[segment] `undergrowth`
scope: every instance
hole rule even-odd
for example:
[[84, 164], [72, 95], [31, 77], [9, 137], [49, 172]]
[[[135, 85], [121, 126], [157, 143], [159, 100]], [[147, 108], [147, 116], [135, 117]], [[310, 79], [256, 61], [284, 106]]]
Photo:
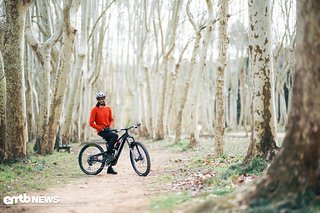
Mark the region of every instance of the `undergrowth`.
[[50, 186], [55, 185], [69, 181], [78, 177], [82, 175], [80, 170], [77, 164], [77, 158], [78, 154], [73, 152], [69, 153], [65, 152], [54, 152], [54, 154], [46, 156], [43, 156], [32, 153], [25, 160], [6, 163], [0, 164], [0, 200], [2, 200], [4, 196], [16, 195], [33, 191], [42, 190], [46, 189]]

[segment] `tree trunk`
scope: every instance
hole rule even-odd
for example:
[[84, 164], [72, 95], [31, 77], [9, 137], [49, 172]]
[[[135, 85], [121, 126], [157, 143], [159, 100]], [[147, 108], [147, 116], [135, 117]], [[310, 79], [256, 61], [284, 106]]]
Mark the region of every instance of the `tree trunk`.
[[157, 140], [165, 138], [164, 137], [164, 122], [166, 122], [165, 115], [166, 96], [167, 92], [168, 66], [168, 62], [169, 58], [172, 53], [175, 46], [175, 43], [177, 28], [180, 16], [179, 14], [182, 6], [182, 0], [175, 0], [172, 5], [172, 11], [171, 18], [168, 22], [168, 30], [166, 36], [166, 52], [163, 52], [163, 63], [164, 67], [163, 74], [163, 81], [161, 94], [159, 106], [159, 111], [157, 125], [155, 136]]
[[201, 84], [203, 84], [203, 77], [207, 68], [207, 52], [209, 44], [210, 44], [213, 33], [213, 28], [216, 21], [213, 17], [213, 3], [211, 0], [207, 0], [206, 3], [208, 11], [208, 19], [205, 34], [203, 40], [203, 45], [201, 51], [200, 60], [199, 65], [200, 63], [201, 68], [195, 75], [194, 84], [192, 92], [192, 96], [194, 101], [191, 102], [191, 115], [190, 138], [190, 146], [194, 148], [199, 140], [199, 128], [198, 130], [199, 119], [198, 112], [201, 104], [199, 91], [201, 91]]
[[33, 70], [29, 68], [32, 67], [33, 63], [34, 60], [32, 60], [31, 51], [30, 49], [26, 54], [28, 59], [27, 58], [26, 62], [28, 65], [26, 68], [26, 78], [25, 82], [26, 86], [26, 109], [28, 132], [28, 142], [32, 141], [35, 135], [35, 118], [36, 114], [34, 110], [34, 98], [32, 93], [34, 85], [31, 77]]
[[265, 204], [272, 204], [274, 210], [281, 212], [290, 212], [291, 209], [298, 211], [304, 206], [316, 201], [315, 199], [320, 193], [320, 145], [319, 141], [320, 135], [320, 71], [320, 57], [319, 53], [320, 39], [319, 40], [320, 29], [319, 14], [320, 8], [317, 0], [301, 1], [297, 1], [297, 19], [298, 23], [296, 57], [296, 72], [294, 80], [292, 107], [290, 113], [288, 130], [284, 142], [283, 147], [272, 163], [267, 171], [259, 181], [245, 197], [243, 202], [247, 203], [251, 206], [259, 206]]
[[6, 126], [5, 121], [6, 103], [6, 85], [5, 74], [3, 68], [3, 63], [1, 51], [0, 49], [0, 163], [5, 159], [6, 147]]
[[215, 132], [215, 155], [218, 156], [223, 154], [224, 137], [225, 125], [225, 111], [224, 88], [224, 81], [225, 71], [227, 60], [228, 39], [227, 34], [227, 24], [229, 15], [228, 10], [229, 0], [221, 0], [219, 5], [220, 5], [219, 11], [220, 15], [219, 26], [219, 50], [218, 63], [219, 65], [217, 70], [216, 79], [216, 92], [215, 90], [216, 98], [216, 109]]
[[191, 63], [190, 67], [188, 71], [188, 76], [186, 80], [185, 84], [183, 88], [180, 103], [180, 105], [178, 109], [177, 121], [176, 126], [175, 143], [179, 142], [181, 138], [182, 115], [187, 99], [190, 85], [192, 76], [195, 69], [196, 63], [196, 58], [198, 54], [199, 50], [199, 45], [201, 37], [201, 29], [198, 28], [195, 23], [192, 15], [190, 12], [189, 8], [191, 1], [189, 0], [187, 6], [187, 11], [189, 20], [193, 26], [194, 29], [196, 33], [196, 39], [195, 41], [191, 59]]
[[260, 157], [271, 161], [275, 155], [277, 147], [275, 142], [276, 130], [274, 98], [274, 82], [273, 78], [272, 55], [271, 33], [270, 4], [268, 0], [259, 1], [249, 0], [249, 20], [250, 24], [249, 31], [250, 29], [249, 38], [249, 50], [251, 69], [253, 80], [253, 85], [251, 89], [253, 89], [253, 113], [254, 120], [252, 134], [253, 132], [253, 139], [252, 143], [254, 147], [254, 151], [249, 155], [245, 156], [247, 161], [255, 157]]
[[246, 57], [242, 59], [244, 61], [240, 64], [242, 64], [240, 68], [240, 92], [241, 106], [241, 110], [239, 122], [239, 125], [243, 127], [246, 133], [246, 136], [248, 136], [247, 125], [247, 104], [247, 95], [248, 91], [247, 86], [247, 59]]
[[61, 129], [61, 133], [62, 143], [65, 144], [70, 140], [70, 135], [68, 134], [70, 129], [72, 118], [72, 116], [74, 109], [76, 99], [76, 95], [79, 87], [80, 78], [82, 75], [82, 67], [84, 62], [85, 56], [85, 54], [86, 53], [82, 52], [77, 55], [76, 64], [74, 67], [74, 71], [72, 80], [71, 89], [68, 99], [65, 111], [66, 111], [65, 115], [65, 119], [62, 125]]
[[150, 74], [149, 71], [147, 67], [142, 68], [144, 69], [145, 76], [146, 82], [146, 90], [147, 98], [146, 96], [147, 102], [146, 123], [149, 128], [150, 135], [152, 139], [155, 138], [154, 132], [153, 117], [152, 97], [151, 84]]
[[50, 82], [51, 76], [50, 78], [51, 66], [51, 51], [54, 45], [58, 40], [60, 36], [61, 32], [61, 23], [59, 23], [56, 30], [54, 34], [44, 42], [39, 42], [33, 33], [30, 23], [27, 23], [26, 28], [26, 39], [28, 43], [33, 51], [35, 56], [38, 63], [37, 70], [39, 78], [38, 96], [39, 104], [39, 112], [37, 125], [36, 142], [34, 149], [37, 151], [39, 151], [40, 144], [43, 143], [44, 139], [43, 137], [47, 129], [49, 115], [50, 95]]
[[54, 91], [53, 96], [53, 100], [50, 107], [50, 116], [48, 121], [47, 130], [45, 131], [44, 140], [40, 147], [40, 154], [51, 154], [53, 153], [56, 136], [57, 133], [59, 120], [60, 118], [64, 92], [67, 86], [67, 77], [69, 74], [71, 69], [72, 59], [73, 46], [76, 32], [75, 28], [71, 25], [70, 20], [70, 12], [71, 8], [72, 0], [68, 0], [65, 4], [65, 7], [63, 11], [63, 15], [64, 21], [62, 35], [62, 43], [61, 52], [58, 70], [57, 69]]
[[6, 132], [7, 154], [8, 160], [13, 160], [26, 157], [26, 143], [27, 139], [26, 110], [25, 100], [24, 75], [24, 30], [26, 13], [32, 1], [9, 0], [5, 0], [6, 14], [5, 33], [4, 38], [3, 59], [6, 83]]

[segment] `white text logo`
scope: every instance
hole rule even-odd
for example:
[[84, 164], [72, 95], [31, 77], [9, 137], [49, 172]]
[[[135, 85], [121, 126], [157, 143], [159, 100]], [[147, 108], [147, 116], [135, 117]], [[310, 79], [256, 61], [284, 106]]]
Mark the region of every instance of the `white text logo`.
[[19, 203], [26, 204], [32, 203], [33, 204], [56, 204], [60, 202], [59, 197], [60, 196], [41, 196], [43, 195], [37, 196], [28, 196], [25, 192], [23, 195], [21, 194], [17, 196], [7, 196], [3, 198], [3, 203], [6, 205], [11, 205]]

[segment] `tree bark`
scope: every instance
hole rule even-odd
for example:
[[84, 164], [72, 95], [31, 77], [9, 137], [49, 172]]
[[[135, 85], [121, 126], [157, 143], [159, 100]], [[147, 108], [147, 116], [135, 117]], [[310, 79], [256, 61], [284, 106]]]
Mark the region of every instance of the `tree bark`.
[[155, 136], [157, 140], [165, 138], [164, 137], [164, 122], [166, 122], [165, 115], [166, 96], [167, 92], [168, 66], [168, 60], [173, 51], [175, 44], [176, 35], [178, 23], [180, 16], [179, 14], [182, 6], [182, 0], [175, 0], [172, 5], [172, 14], [171, 18], [168, 22], [168, 30], [166, 36], [166, 46], [165, 44], [166, 49], [163, 53], [163, 63], [164, 67], [163, 74], [163, 82], [160, 100], [159, 107], [159, 111], [157, 123], [157, 127], [156, 131]]
[[71, 25], [70, 18], [70, 12], [71, 8], [72, 0], [68, 0], [65, 4], [65, 7], [63, 11], [63, 15], [64, 21], [62, 35], [62, 44], [59, 65], [56, 75], [55, 82], [53, 97], [50, 108], [50, 116], [48, 122], [47, 130], [45, 131], [44, 140], [40, 147], [40, 154], [53, 154], [54, 146], [60, 118], [64, 92], [67, 85], [67, 77], [71, 70], [73, 47], [76, 31], [76, 29]]
[[225, 71], [227, 60], [227, 55], [228, 43], [229, 43], [227, 35], [227, 24], [229, 15], [228, 10], [229, 0], [221, 0], [219, 6], [220, 4], [219, 12], [220, 16], [219, 25], [219, 50], [218, 63], [219, 65], [217, 70], [216, 79], [216, 84], [215, 82], [216, 87], [215, 91], [216, 97], [216, 109], [215, 132], [215, 155], [218, 156], [223, 154], [224, 137], [225, 125], [225, 110], [224, 89], [224, 85]]
[[240, 92], [241, 106], [241, 110], [239, 122], [239, 125], [243, 127], [246, 133], [246, 136], [248, 136], [247, 123], [247, 95], [248, 91], [247, 80], [247, 59], [246, 57], [242, 59], [242, 64], [240, 68]]
[[1, 51], [0, 49], [0, 163], [5, 159], [6, 151], [6, 125], [5, 121], [6, 103], [6, 84], [5, 75], [3, 67], [3, 63]]
[[[87, 14], [88, 8], [87, 6], [88, 2], [86, 1], [82, 1], [81, 14], [81, 32], [79, 42], [79, 49], [77, 55], [75, 64], [73, 67], [72, 78], [72, 82], [70, 86], [70, 92], [68, 97], [65, 111], [64, 116], [64, 122], [62, 123], [61, 132], [62, 144], [66, 144], [71, 139], [72, 135], [69, 134], [70, 129], [76, 103], [78, 99], [75, 97], [80, 93], [79, 91], [81, 88], [81, 77], [83, 76], [83, 72], [82, 68], [84, 63], [87, 51], [87, 42], [88, 38], [87, 33], [88, 18]], [[104, 18], [102, 23], [104, 25]]]
[[273, 78], [271, 33], [270, 2], [266, 0], [261, 1], [249, 0], [249, 20], [250, 24], [249, 31], [249, 50], [251, 70], [253, 79], [253, 84], [251, 89], [253, 89], [253, 100], [251, 104], [253, 104], [253, 131], [252, 129], [253, 138], [252, 142], [253, 151], [246, 156], [246, 162], [255, 157], [260, 157], [271, 161], [275, 155], [277, 147], [275, 142], [276, 130], [274, 98], [274, 82]]
[[243, 202], [251, 206], [258, 206], [272, 203], [277, 211], [290, 211], [290, 209], [298, 210], [304, 206], [318, 201], [314, 200], [320, 193], [320, 145], [319, 141], [320, 135], [320, 71], [320, 58], [319, 51], [320, 41], [319, 37], [320, 33], [320, 29], [319, 14], [320, 8], [317, 0], [301, 1], [297, 1], [297, 17], [298, 25], [296, 55], [296, 71], [294, 80], [293, 93], [292, 108], [290, 112], [288, 129], [283, 146], [277, 157], [274, 160], [267, 171], [249, 193], [246, 194]]
[[7, 149], [6, 151], [8, 160], [14, 160], [27, 157], [26, 156], [27, 129], [25, 96], [24, 79], [24, 30], [26, 13], [32, 1], [9, 0], [5, 0], [6, 14], [5, 32], [4, 37], [3, 59], [6, 83], [6, 139]]
[[182, 115], [187, 99], [190, 85], [192, 76], [196, 66], [196, 58], [198, 54], [199, 50], [199, 46], [201, 37], [201, 29], [199, 29], [198, 25], [197, 27], [193, 19], [193, 17], [190, 11], [190, 6], [191, 0], [189, 0], [187, 4], [187, 8], [186, 8], [189, 20], [193, 26], [194, 29], [196, 34], [196, 37], [192, 54], [190, 67], [188, 71], [188, 76], [185, 83], [184, 87], [183, 87], [181, 99], [179, 105], [177, 118], [176, 129], [175, 139], [175, 143], [179, 142], [181, 138]]
[[76, 95], [79, 87], [80, 78], [82, 75], [82, 67], [84, 62], [85, 56], [85, 52], [80, 52], [82, 53], [78, 53], [75, 66], [74, 67], [74, 72], [72, 80], [71, 89], [67, 103], [65, 111], [66, 110], [64, 123], [62, 125], [61, 129], [61, 133], [62, 143], [65, 144], [71, 139], [70, 134], [68, 134], [70, 129], [72, 118], [73, 113], [76, 99]]
[[48, 121], [49, 117], [50, 95], [50, 82], [51, 76], [50, 78], [51, 68], [51, 50], [58, 40], [61, 34], [61, 21], [59, 21], [55, 33], [50, 36], [45, 42], [40, 42], [35, 36], [30, 23], [27, 23], [26, 28], [26, 39], [28, 43], [33, 51], [35, 56], [38, 63], [37, 70], [39, 77], [38, 97], [39, 101], [39, 113], [38, 117], [36, 139], [35, 150], [39, 151], [40, 144], [44, 142], [44, 136], [47, 129]]
[[201, 68], [195, 75], [196, 77], [194, 80], [194, 84], [192, 92], [192, 96], [194, 101], [191, 102], [191, 115], [190, 138], [190, 146], [194, 148], [199, 140], [199, 127], [198, 129], [199, 119], [198, 112], [201, 104], [199, 91], [201, 91], [201, 85], [203, 82], [203, 77], [207, 69], [207, 51], [213, 35], [213, 28], [216, 21], [213, 16], [213, 3], [211, 0], [207, 0], [206, 3], [208, 11], [208, 17], [206, 29], [205, 33], [202, 44], [203, 43], [200, 56], [200, 60], [199, 64]]

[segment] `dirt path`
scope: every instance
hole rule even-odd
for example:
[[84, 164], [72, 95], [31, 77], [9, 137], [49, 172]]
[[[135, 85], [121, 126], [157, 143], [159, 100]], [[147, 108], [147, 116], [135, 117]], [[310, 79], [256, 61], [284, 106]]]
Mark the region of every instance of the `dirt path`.
[[47, 205], [39, 204], [32, 206], [29, 205], [6, 208], [4, 212], [47, 212], [51, 213], [56, 212], [92, 212], [96, 211], [105, 212], [150, 212], [149, 201], [154, 198], [162, 192], [157, 178], [159, 174], [163, 173], [165, 169], [169, 164], [171, 158], [177, 156], [173, 152], [169, 152], [162, 148], [159, 143], [150, 143], [146, 144], [150, 154], [152, 163], [150, 174], [146, 177], [140, 177], [136, 175], [130, 163], [128, 149], [125, 147], [116, 167], [119, 175], [114, 175], [106, 174], [106, 168], [98, 176], [88, 176], [84, 175], [82, 178], [60, 187], [51, 188], [43, 192], [28, 193], [29, 196], [59, 196], [60, 203]]
[[[47, 205], [41, 204], [34, 206], [27, 205], [25, 206], [9, 206], [4, 212], [11, 212], [54, 213], [66, 212], [87, 213], [96, 211], [103, 212], [129, 213], [142, 212], [150, 212], [150, 201], [160, 195], [165, 195], [174, 191], [171, 184], [165, 184], [161, 178], [175, 176], [174, 179], [179, 178], [183, 174], [188, 176], [197, 173], [197, 168], [189, 168], [189, 172], [183, 172], [184, 168], [181, 168], [180, 162], [187, 162], [195, 156], [201, 156], [195, 151], [190, 151], [182, 152], [171, 149], [165, 146], [173, 143], [168, 141], [159, 141], [155, 142], [145, 143], [151, 157], [151, 173], [146, 177], [141, 177], [137, 175], [132, 168], [129, 158], [129, 152], [126, 145], [116, 167], [119, 175], [114, 175], [106, 174], [106, 168], [98, 176], [88, 176], [84, 174], [82, 178], [60, 186], [56, 186], [43, 192], [28, 193], [29, 196], [59, 196], [60, 203]], [[249, 143], [249, 139], [245, 137], [244, 133], [232, 133], [228, 135], [228, 143], [225, 144], [226, 153], [232, 153], [245, 154]], [[199, 150], [202, 154], [213, 153], [212, 140], [204, 140], [204, 146]], [[284, 137], [280, 134], [279, 139]]]

